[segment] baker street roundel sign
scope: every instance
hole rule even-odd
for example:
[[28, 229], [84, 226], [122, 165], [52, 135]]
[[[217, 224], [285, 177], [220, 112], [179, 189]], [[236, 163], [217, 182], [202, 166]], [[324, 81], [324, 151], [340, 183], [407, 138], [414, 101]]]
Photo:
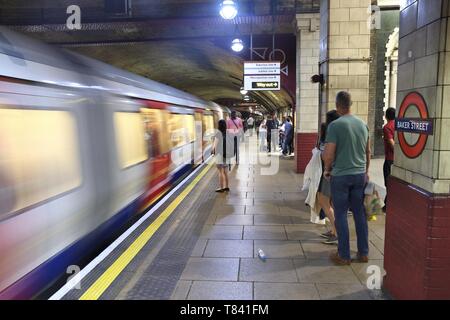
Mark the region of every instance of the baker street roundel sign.
[[[398, 136], [399, 144], [403, 153], [409, 158], [413, 159], [419, 157], [423, 152], [426, 146], [429, 135], [433, 135], [433, 121], [429, 117], [427, 105], [422, 95], [416, 92], [412, 92], [405, 97], [400, 107], [398, 116], [395, 122], [395, 126]], [[405, 118], [406, 112], [411, 108], [415, 108], [419, 111], [420, 118]], [[413, 144], [409, 143], [405, 137], [405, 133], [410, 133], [419, 134], [418, 140]]]

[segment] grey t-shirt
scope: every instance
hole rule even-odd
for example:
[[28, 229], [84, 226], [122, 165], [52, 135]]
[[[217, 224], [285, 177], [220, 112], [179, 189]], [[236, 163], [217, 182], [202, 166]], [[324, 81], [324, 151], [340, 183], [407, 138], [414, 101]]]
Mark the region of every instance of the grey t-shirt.
[[332, 172], [332, 176], [339, 176], [363, 174], [366, 172], [366, 151], [369, 135], [369, 130], [366, 124], [360, 119], [352, 115], [346, 115], [331, 123], [328, 128], [327, 132], [326, 143], [332, 143], [336, 144], [336, 154]]

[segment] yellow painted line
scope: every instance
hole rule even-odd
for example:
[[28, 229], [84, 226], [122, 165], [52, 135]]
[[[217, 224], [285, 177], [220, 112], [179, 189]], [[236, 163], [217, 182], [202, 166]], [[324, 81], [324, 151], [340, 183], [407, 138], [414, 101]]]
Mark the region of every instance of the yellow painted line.
[[210, 163], [177, 197], [158, 217], [151, 225], [147, 227], [145, 231], [140, 235], [136, 239], [122, 254], [91, 286], [80, 298], [80, 300], [97, 300], [120, 274], [151, 238], [159, 228], [174, 211], [184, 199], [186, 197], [205, 175], [212, 166]]

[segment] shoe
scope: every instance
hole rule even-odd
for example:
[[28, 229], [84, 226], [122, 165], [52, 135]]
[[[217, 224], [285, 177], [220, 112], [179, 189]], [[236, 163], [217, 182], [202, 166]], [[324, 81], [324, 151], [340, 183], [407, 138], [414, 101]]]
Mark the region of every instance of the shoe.
[[338, 240], [337, 236], [330, 236], [326, 241], [322, 242], [323, 244], [332, 245], [336, 245], [338, 244]]
[[369, 259], [368, 260], [368, 256], [362, 256], [358, 254], [357, 255], [356, 259], [352, 259], [352, 262], [363, 263], [368, 263]]
[[230, 188], [225, 188], [224, 187], [223, 192], [230, 192]]
[[226, 191], [223, 189], [218, 189], [214, 191], [217, 193], [222, 193]]
[[335, 265], [342, 266], [349, 265], [351, 264], [351, 260], [342, 259], [339, 255], [338, 252], [336, 252], [330, 255], [330, 259]]
[[329, 232], [323, 233], [319, 236], [326, 239], [327, 239], [331, 237], [332, 236], [332, 232], [331, 231], [327, 231]]

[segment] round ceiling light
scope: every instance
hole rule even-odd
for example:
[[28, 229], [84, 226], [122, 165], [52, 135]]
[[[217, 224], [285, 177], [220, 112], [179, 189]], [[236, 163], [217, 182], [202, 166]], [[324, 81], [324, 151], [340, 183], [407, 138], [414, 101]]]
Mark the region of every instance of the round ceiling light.
[[231, 0], [223, 0], [220, 6], [220, 14], [222, 17], [223, 18], [227, 20], [233, 19], [237, 16], [238, 12], [237, 6], [235, 2]]
[[231, 49], [236, 52], [241, 52], [243, 50], [244, 46], [243, 42], [242, 40], [237, 38], [238, 39], [234, 39], [231, 44]]

